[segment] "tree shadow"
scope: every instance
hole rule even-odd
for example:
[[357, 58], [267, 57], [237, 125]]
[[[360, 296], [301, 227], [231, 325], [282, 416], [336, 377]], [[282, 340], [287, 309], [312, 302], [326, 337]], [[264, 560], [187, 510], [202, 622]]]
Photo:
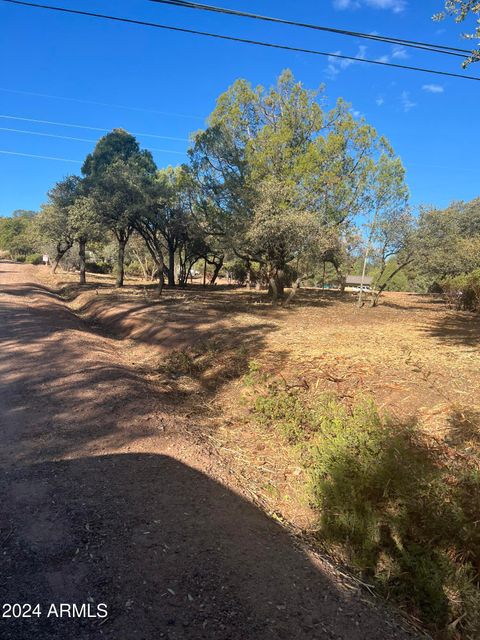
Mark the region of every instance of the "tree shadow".
[[475, 447], [480, 446], [480, 411], [469, 409], [457, 409], [448, 416], [449, 440], [455, 445], [462, 445], [471, 444]]
[[480, 345], [480, 316], [477, 314], [457, 311], [459, 312], [448, 312], [430, 325], [425, 326], [423, 330], [431, 336], [445, 342], [453, 345], [476, 346]]
[[[139, 334], [132, 337], [143, 344], [161, 345], [166, 340], [166, 353], [176, 353], [194, 345], [200, 366], [193, 373], [199, 389], [194, 393], [186, 389], [179, 371], [162, 378], [154, 364], [129, 367], [112, 358], [112, 337], [120, 347], [122, 337], [129, 334], [128, 324], [123, 335], [118, 329], [122, 308], [114, 308], [114, 332], [109, 334], [109, 324], [85, 322], [66, 307], [63, 298], [42, 285], [28, 284], [5, 287], [3, 300], [0, 306], [0, 375], [15, 382], [12, 386], [13, 393], [20, 397], [28, 388], [28, 397], [11, 408], [5, 403], [3, 417], [29, 433], [28, 446], [21, 455], [28, 458], [41, 448], [50, 457], [69, 449], [72, 453], [86, 445], [99, 448], [109, 446], [114, 442], [120, 448], [131, 439], [145, 439], [163, 429], [171, 416], [203, 403], [209, 395], [247, 372], [250, 360], [265, 349], [265, 334], [277, 328], [269, 322], [248, 323], [240, 326], [226, 326], [219, 312], [211, 312], [208, 320], [180, 307], [174, 310], [168, 305], [165, 318], [159, 318], [159, 324], [142, 322], [141, 314], [138, 322]], [[29, 418], [29, 403], [43, 404], [49, 409], [48, 421], [51, 427], [46, 439], [43, 426]], [[162, 402], [162, 412], [139, 431], [136, 426], [143, 417], [151, 414], [155, 399]], [[67, 400], [74, 409], [68, 420], [57, 427], [55, 417]], [[129, 398], [130, 413], [122, 416], [122, 403], [125, 397]], [[149, 311], [153, 305], [145, 304], [134, 308]], [[162, 359], [160, 350], [153, 361], [159, 365]], [[89, 401], [95, 395], [99, 396], [96, 402]], [[125, 318], [134, 310], [128, 308]]]

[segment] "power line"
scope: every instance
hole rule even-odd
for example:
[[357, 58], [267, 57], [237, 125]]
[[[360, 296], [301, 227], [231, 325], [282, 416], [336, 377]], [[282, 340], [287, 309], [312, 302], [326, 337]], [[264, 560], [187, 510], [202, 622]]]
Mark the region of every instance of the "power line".
[[[66, 123], [29, 118], [9, 115], [4, 114], [0, 114], [0, 118], [42, 124], [46, 124], [55, 126], [59, 126], [82, 129], [102, 132], [109, 131], [109, 128], [102, 128], [70, 123]], [[185, 142], [189, 142], [189, 138], [181, 138], [147, 133], [131, 132], [133, 136], [148, 137], [160, 139]]]
[[57, 157], [38, 155], [18, 152], [9, 151], [5, 150], [0, 150], [0, 154], [10, 155], [17, 156], [33, 158], [38, 159], [50, 160], [67, 162], [69, 163], [82, 164], [82, 161], [63, 158]]
[[[93, 143], [95, 143], [99, 140], [95, 139], [87, 139], [69, 136], [60, 135], [41, 132], [32, 131], [5, 127], [0, 127], [0, 131], [3, 131], [16, 133], [27, 134], [37, 136], [66, 140]], [[156, 151], [166, 153], [170, 153], [180, 155], [185, 155], [185, 152], [165, 149], [150, 147], [147, 149], [151, 151]]]
[[88, 142], [88, 143], [95, 142], [97, 140], [80, 138], [75, 137], [52, 134], [41, 132], [37, 132], [31, 131], [12, 128], [0, 127], [0, 131], [13, 132], [17, 133], [28, 134], [37, 136], [53, 138], [73, 141]]
[[463, 75], [456, 73], [426, 68], [368, 59], [327, 52], [253, 40], [179, 27], [103, 14], [46, 5], [15, 0], [0, 0], [7, 3], [76, 15], [81, 15], [124, 23], [150, 27], [177, 32], [186, 33], [214, 38], [222, 40], [254, 45], [269, 48], [278, 49], [327, 57], [354, 61], [389, 67], [409, 70], [442, 76], [452, 77], [475, 81], [480, 81], [479, 77]]
[[429, 43], [375, 34], [370, 34], [306, 23], [231, 9], [216, 6], [197, 3], [186, 0], [148, 0], [155, 3], [222, 14], [293, 26], [341, 35], [372, 40], [392, 44], [396, 44], [408, 47], [439, 53], [456, 56], [463, 58], [467, 55], [471, 55], [471, 51], [445, 45]]
[[202, 116], [198, 116], [187, 114], [183, 114], [170, 112], [166, 112], [152, 109], [115, 104], [101, 102], [84, 99], [69, 97], [46, 94], [0, 87], [0, 91], [10, 93], [53, 99], [56, 99], [100, 106], [129, 110], [133, 111], [149, 113], [172, 117], [199, 119], [203, 120]]

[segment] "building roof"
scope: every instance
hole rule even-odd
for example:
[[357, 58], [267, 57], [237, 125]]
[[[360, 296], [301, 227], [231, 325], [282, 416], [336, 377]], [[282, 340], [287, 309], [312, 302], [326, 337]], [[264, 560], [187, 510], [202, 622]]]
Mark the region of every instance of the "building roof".
[[[346, 277], [345, 284], [348, 285], [361, 285], [362, 283], [362, 276], [348, 275]], [[373, 277], [369, 276], [364, 276], [363, 279], [363, 284], [366, 285], [371, 285], [373, 281]]]

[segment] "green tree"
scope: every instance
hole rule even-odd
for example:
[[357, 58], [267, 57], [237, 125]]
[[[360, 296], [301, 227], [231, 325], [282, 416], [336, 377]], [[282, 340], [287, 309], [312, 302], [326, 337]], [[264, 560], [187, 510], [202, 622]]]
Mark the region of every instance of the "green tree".
[[[376, 281], [374, 285], [375, 291], [372, 302], [373, 306], [376, 306], [382, 293], [399, 273], [414, 261], [417, 250], [415, 220], [408, 208], [390, 211], [388, 216], [379, 218], [373, 232], [374, 256], [379, 266]], [[388, 270], [393, 258], [397, 266], [392, 270]]]
[[[378, 266], [378, 272], [376, 282], [376, 292], [373, 298], [373, 304], [376, 305], [383, 290], [388, 287], [389, 282], [403, 269], [407, 267], [413, 260], [413, 217], [407, 208], [408, 198], [408, 191], [405, 181], [405, 171], [400, 159], [387, 154], [383, 153], [371, 173], [368, 194], [369, 205], [371, 210], [371, 218], [369, 236], [365, 253], [362, 274], [365, 275], [366, 268], [371, 252]], [[394, 256], [398, 258], [397, 269], [386, 276], [387, 265]], [[358, 304], [362, 306], [363, 288], [360, 288]]]
[[80, 192], [81, 179], [77, 176], [68, 176], [57, 183], [48, 193], [48, 202], [42, 206], [41, 211], [36, 222], [40, 236], [46, 240], [50, 241], [54, 244], [56, 253], [53, 262], [53, 272], [55, 273], [62, 258], [73, 246], [75, 241], [75, 236], [70, 225], [69, 215], [70, 209]]
[[90, 197], [80, 194], [75, 199], [68, 209], [68, 221], [69, 231], [73, 239], [78, 243], [79, 251], [79, 280], [80, 284], [86, 284], [86, 246], [88, 241], [92, 242], [101, 238], [102, 228], [95, 201]]
[[10, 217], [6, 217], [0, 218], [0, 249], [8, 252], [13, 259], [25, 259], [26, 255], [32, 253], [36, 250], [35, 241], [32, 232], [36, 212], [28, 210], [15, 210]]
[[168, 258], [164, 270], [167, 276], [167, 282], [169, 286], [175, 286], [175, 254], [184, 246], [188, 233], [189, 220], [188, 211], [187, 176], [183, 167], [170, 167], [157, 172], [154, 187], [154, 214], [159, 234], [163, 237]]
[[82, 172], [85, 177], [86, 194], [94, 200], [97, 211], [106, 227], [113, 233], [117, 241], [118, 250], [117, 257], [117, 273], [116, 286], [123, 287], [124, 275], [125, 248], [129, 238], [135, 228], [135, 222], [146, 205], [146, 191], [157, 170], [150, 151], [141, 150], [137, 141], [132, 135], [121, 129], [115, 129], [99, 140], [93, 152], [88, 155], [82, 167]]
[[290, 71], [284, 71], [270, 91], [260, 87], [254, 89], [244, 80], [237, 81], [219, 100], [209, 119], [207, 130], [197, 133], [190, 153], [193, 173], [200, 187], [196, 210], [202, 213], [211, 234], [223, 237], [227, 248], [247, 263], [256, 261], [267, 271], [273, 300], [283, 295], [283, 275], [287, 266], [298, 260], [300, 255], [317, 251], [319, 256], [325, 253], [327, 244], [321, 236], [330, 236], [333, 228], [339, 228], [367, 209], [370, 176], [381, 153], [393, 155], [388, 145], [365, 121], [354, 119], [348, 106], [340, 99], [333, 110], [326, 112], [319, 103], [320, 91], [310, 91], [294, 80]]
[[455, 202], [443, 210], [427, 207], [422, 208], [419, 216], [416, 268], [420, 277], [425, 281], [428, 288], [448, 277], [452, 277], [473, 271], [480, 266], [480, 197], [470, 202]]

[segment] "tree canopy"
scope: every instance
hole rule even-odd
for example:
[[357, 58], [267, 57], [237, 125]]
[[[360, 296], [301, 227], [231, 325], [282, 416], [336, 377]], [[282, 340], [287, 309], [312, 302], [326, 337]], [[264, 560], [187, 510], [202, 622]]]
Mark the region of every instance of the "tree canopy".
[[[476, 40], [480, 41], [480, 2], [477, 0], [444, 0], [444, 10], [438, 13], [434, 17], [435, 20], [442, 20], [448, 15], [453, 16], [457, 23], [462, 23], [470, 17], [474, 18], [477, 26], [471, 31], [463, 34], [466, 39], [471, 40]], [[469, 64], [480, 61], [480, 48], [478, 47], [473, 49], [471, 55], [467, 57], [462, 66], [466, 68]]]
[[[101, 253], [106, 268], [116, 260], [117, 286], [123, 285], [125, 263], [135, 259], [142, 274], [155, 274], [161, 291], [165, 280], [169, 286], [185, 286], [198, 263], [202, 265], [205, 281], [215, 282], [222, 268], [231, 278], [269, 288], [273, 302], [284, 297], [284, 287], [293, 285], [288, 301], [304, 280], [325, 282], [326, 264], [330, 264], [328, 276], [342, 286], [349, 272], [374, 274], [378, 293], [400, 283], [425, 291], [448, 278], [474, 271], [480, 260], [480, 201], [454, 203], [444, 211], [423, 206], [418, 215], [411, 211], [404, 167], [387, 140], [362, 118], [355, 118], [348, 104], [341, 99], [328, 109], [323, 87], [313, 90], [306, 88], [285, 70], [271, 88], [255, 87], [241, 78], [219, 97], [204, 129], [193, 134], [188, 163], [177, 167], [157, 168], [150, 152], [142, 149], [133, 135], [119, 128], [102, 137], [83, 163], [81, 176], [67, 176], [51, 189], [38, 217], [24, 211], [0, 222], [0, 246], [26, 251], [41, 244], [28, 229], [32, 225], [55, 254], [54, 264], [68, 255], [73, 246], [78, 246], [77, 266], [84, 281], [87, 254]], [[133, 251], [126, 253], [130, 237], [135, 236]]]
[[[238, 257], [263, 264], [274, 296], [282, 293], [284, 269], [304, 252], [312, 253], [314, 246], [327, 250], [322, 238], [332, 237], [331, 229], [339, 230], [370, 209], [378, 163], [394, 158], [392, 148], [364, 119], [355, 120], [347, 104], [340, 99], [332, 110], [326, 110], [322, 105], [323, 88], [312, 92], [295, 80], [290, 71], [284, 71], [271, 89], [254, 88], [244, 80], [239, 80], [219, 98], [205, 130], [196, 134], [191, 152], [191, 170], [199, 187], [196, 211], [203, 214], [206, 226], [214, 233], [223, 237], [230, 250]], [[398, 162], [400, 181], [404, 177]]]

